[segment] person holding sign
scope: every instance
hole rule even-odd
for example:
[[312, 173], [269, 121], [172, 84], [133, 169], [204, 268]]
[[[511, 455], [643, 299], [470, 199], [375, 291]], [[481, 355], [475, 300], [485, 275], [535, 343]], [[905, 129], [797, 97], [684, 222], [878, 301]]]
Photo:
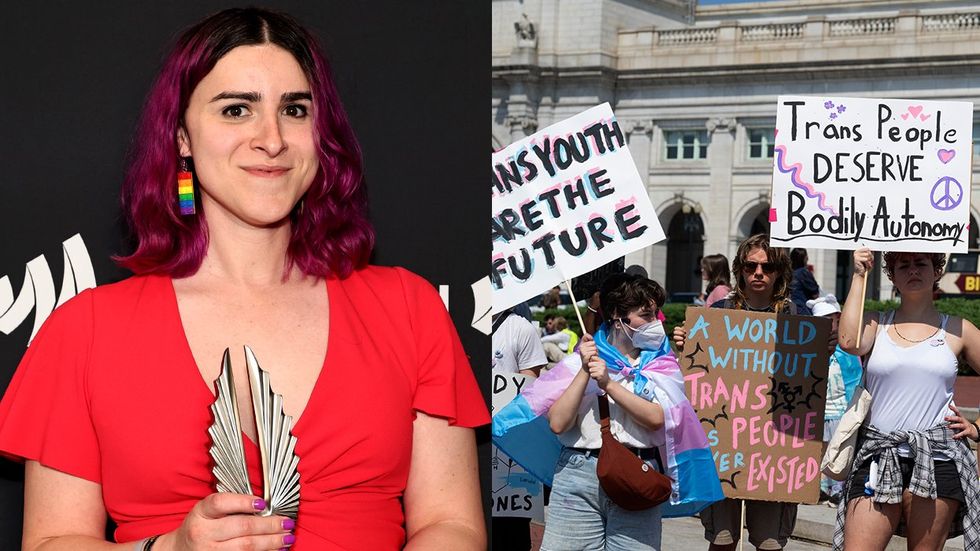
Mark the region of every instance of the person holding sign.
[[[596, 467], [601, 441], [596, 386], [609, 396], [612, 434], [622, 443], [632, 449], [653, 468], [664, 471], [657, 449], [663, 442], [664, 410], [656, 401], [634, 392], [638, 373], [642, 370], [641, 353], [649, 357], [660, 349], [666, 338], [663, 327], [655, 315], [667, 297], [664, 289], [653, 280], [622, 274], [606, 279], [600, 290], [600, 307], [609, 321], [601, 326], [594, 337], [585, 335], [579, 349], [581, 365], [574, 378], [548, 412], [549, 425], [565, 447], [556, 469], [542, 551], [593, 549], [614, 549], [649, 550], [660, 549], [661, 531], [661, 510], [659, 506], [641, 511], [628, 511], [612, 503], [599, 486]], [[618, 367], [621, 377], [613, 383], [608, 364]]]
[[[871, 395], [871, 407], [860, 435], [851, 473], [844, 485], [845, 498], [838, 507], [834, 549], [865, 550], [884, 549], [894, 533], [907, 536], [910, 548], [940, 550], [947, 538], [963, 534], [966, 549], [980, 549], [980, 493], [976, 460], [964, 438], [980, 440], [978, 426], [965, 420], [953, 403], [953, 386], [957, 373], [957, 357], [962, 355], [975, 370], [980, 364], [980, 332], [970, 321], [937, 312], [931, 298], [946, 265], [944, 253], [885, 252], [884, 270], [903, 298], [897, 311], [861, 314], [861, 303], [851, 300], [844, 307], [840, 327], [840, 347], [854, 355], [869, 355], [866, 364], [865, 387]], [[860, 289], [873, 265], [872, 251], [862, 247], [853, 253], [854, 271], [850, 289]]]
[[[450, 317], [434, 287], [404, 269], [368, 266], [375, 235], [368, 220], [360, 150], [322, 53], [311, 33], [286, 14], [255, 8], [223, 10], [181, 33], [148, 94], [123, 187], [123, 209], [135, 237], [135, 251], [116, 260], [136, 276], [78, 294], [51, 314], [33, 341], [0, 404], [0, 451], [26, 461], [23, 549], [197, 551], [207, 549], [390, 550], [413, 549], [487, 549], [473, 427], [488, 423], [489, 415]], [[260, 424], [253, 414], [242, 344], [255, 349], [292, 424], [301, 490], [298, 517], [261, 516], [268, 504], [255, 496], [216, 491], [209, 449], [213, 381], [221, 370], [223, 350], [231, 349], [246, 462], [253, 484], [261, 480]], [[112, 542], [105, 541], [108, 516], [118, 525]]]
[[[796, 307], [789, 297], [792, 274], [790, 260], [784, 250], [770, 247], [768, 234], [756, 234], [743, 241], [738, 248], [732, 264], [735, 275], [735, 286], [730, 297], [713, 305], [714, 307], [738, 309], [761, 312], [796, 314]], [[783, 548], [794, 530], [797, 513], [797, 503], [745, 500], [745, 521], [749, 535], [749, 540], [757, 549], [778, 550]], [[741, 535], [741, 517], [743, 500], [727, 498], [708, 507], [701, 515], [701, 521], [705, 529], [705, 538], [710, 542], [709, 551], [734, 551]], [[687, 335], [686, 327], [676, 326], [672, 337], [679, 350], [683, 350]]]

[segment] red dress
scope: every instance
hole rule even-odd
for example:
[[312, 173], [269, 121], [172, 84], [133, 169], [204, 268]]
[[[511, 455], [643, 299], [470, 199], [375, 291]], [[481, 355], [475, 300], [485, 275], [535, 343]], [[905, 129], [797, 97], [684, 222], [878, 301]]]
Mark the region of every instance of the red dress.
[[[201, 377], [184, 334], [170, 277], [141, 276], [81, 293], [52, 313], [30, 346], [0, 404], [0, 450], [10, 456], [35, 460], [48, 467], [101, 484], [106, 511], [117, 524], [116, 541], [127, 542], [176, 529], [196, 502], [214, 491], [207, 430], [211, 422], [212, 386]], [[473, 427], [489, 422], [488, 412], [450, 318], [434, 288], [418, 276], [399, 268], [368, 267], [343, 280], [326, 281], [330, 310], [327, 356], [306, 408], [294, 425], [302, 489], [294, 549], [301, 551], [347, 549], [396, 550], [405, 544], [404, 517], [400, 501], [409, 472], [415, 410], [447, 419], [454, 425]], [[257, 446], [246, 438], [245, 446], [252, 481], [262, 484]]]

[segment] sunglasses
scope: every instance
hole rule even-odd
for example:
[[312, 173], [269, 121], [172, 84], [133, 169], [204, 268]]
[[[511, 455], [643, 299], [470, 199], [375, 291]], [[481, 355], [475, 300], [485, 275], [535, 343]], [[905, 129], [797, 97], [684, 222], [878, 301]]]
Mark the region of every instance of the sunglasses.
[[751, 261], [745, 261], [742, 266], [742, 270], [744, 273], [751, 274], [756, 272], [758, 267], [761, 266], [764, 273], [770, 274], [776, 271], [776, 264], [771, 262], [766, 262], [762, 263]]

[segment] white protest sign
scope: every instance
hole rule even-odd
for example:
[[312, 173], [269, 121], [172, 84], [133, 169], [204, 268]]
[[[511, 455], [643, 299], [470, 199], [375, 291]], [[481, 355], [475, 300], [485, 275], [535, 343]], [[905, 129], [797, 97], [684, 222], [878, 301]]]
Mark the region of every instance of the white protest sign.
[[[492, 446], [491, 465], [491, 503], [490, 508], [494, 517], [517, 517], [544, 520], [543, 486], [538, 479], [526, 471], [496, 446]], [[519, 373], [510, 373], [494, 370], [492, 376], [492, 407], [494, 413], [513, 400], [524, 386], [535, 379]]]
[[851, 249], [867, 246], [876, 250], [927, 252], [967, 252], [972, 162], [973, 103], [888, 99], [865, 99], [830, 96], [782, 96], [778, 98], [770, 220], [773, 246]]
[[562, 281], [589, 271], [633, 251], [656, 243], [665, 237], [645, 187], [625, 143], [625, 138], [608, 104], [602, 104], [549, 127], [492, 154], [492, 211], [491, 215], [493, 312], [498, 312], [544, 292]]

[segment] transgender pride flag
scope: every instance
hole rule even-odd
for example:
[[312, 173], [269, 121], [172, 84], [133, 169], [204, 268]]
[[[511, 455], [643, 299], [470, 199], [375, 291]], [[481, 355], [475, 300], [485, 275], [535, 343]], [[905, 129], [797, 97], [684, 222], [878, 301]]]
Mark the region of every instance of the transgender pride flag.
[[[700, 422], [686, 396], [680, 367], [666, 338], [658, 351], [641, 351], [639, 368], [632, 367], [628, 359], [608, 343], [605, 324], [594, 335], [599, 354], [605, 361], [612, 380], [618, 382], [625, 378], [633, 381], [633, 393], [648, 400], [656, 400], [663, 408], [665, 420], [663, 445], [659, 447], [661, 457], [665, 458], [666, 473], [673, 481], [672, 494], [668, 503], [663, 504], [663, 517], [693, 516], [712, 503], [724, 498], [712, 455]], [[546, 413], [568, 386], [581, 367], [581, 358], [573, 353], [525, 388], [515, 399], [493, 417], [492, 430], [494, 443], [527, 471], [550, 486], [562, 446], [549, 427]], [[583, 398], [594, 400], [599, 391], [594, 381], [590, 381]]]

